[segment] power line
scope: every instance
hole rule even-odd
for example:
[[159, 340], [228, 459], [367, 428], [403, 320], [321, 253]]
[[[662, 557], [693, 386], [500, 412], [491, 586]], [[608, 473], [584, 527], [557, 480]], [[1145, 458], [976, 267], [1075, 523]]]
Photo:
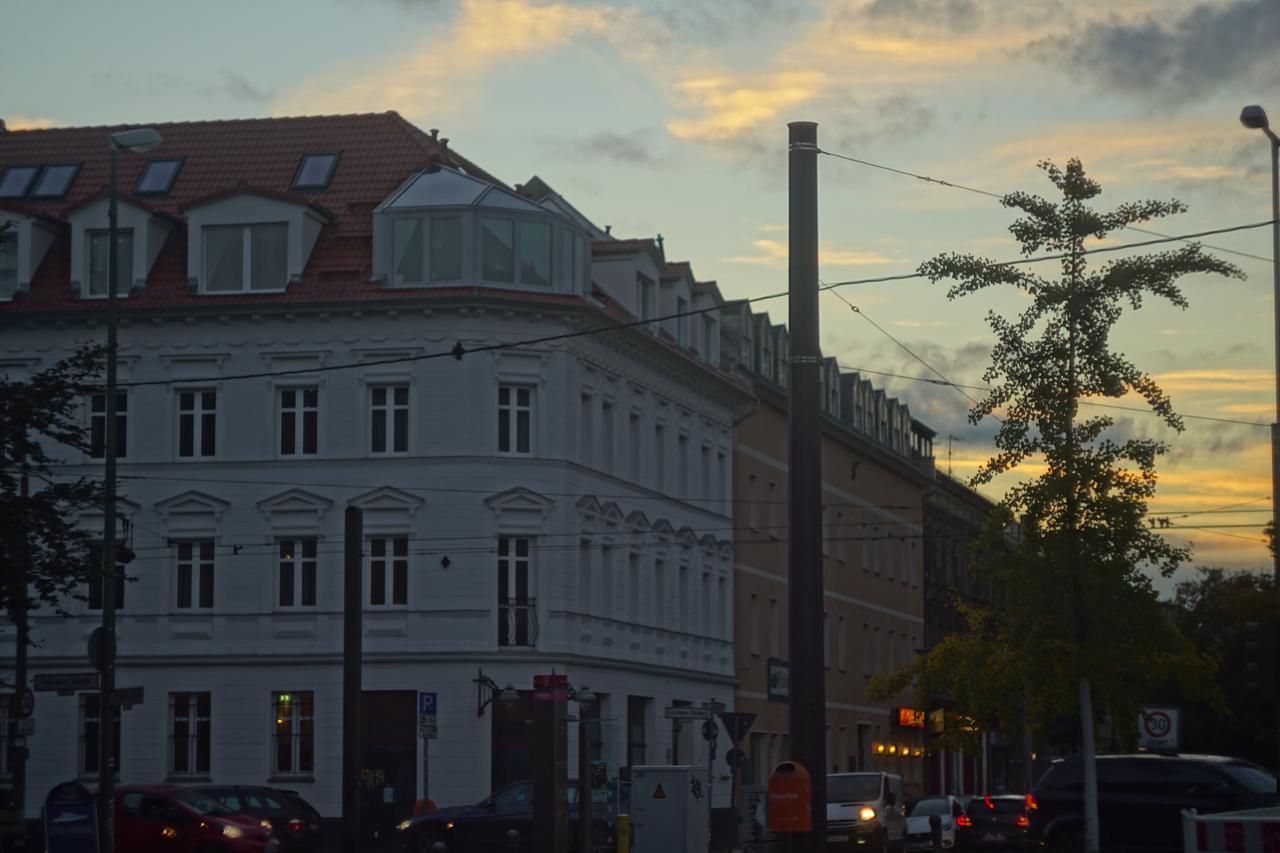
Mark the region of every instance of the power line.
[[[865, 166], [917, 179], [926, 182], [957, 189], [1003, 201], [1004, 195], [949, 181], [907, 171], [864, 160], [819, 149], [819, 153]], [[1207, 244], [1203, 244], [1207, 248], [1272, 264], [1272, 259], [1243, 251]], [[1131, 225], [1126, 225], [1125, 229], [1158, 237], [1170, 237], [1160, 232]]]

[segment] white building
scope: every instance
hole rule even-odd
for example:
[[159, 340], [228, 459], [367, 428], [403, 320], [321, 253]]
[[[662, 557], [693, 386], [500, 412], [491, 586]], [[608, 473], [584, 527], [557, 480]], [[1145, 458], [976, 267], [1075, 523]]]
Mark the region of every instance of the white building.
[[[717, 313], [573, 337], [557, 336], [707, 306], [720, 297], [648, 241], [604, 241], [561, 200], [540, 207], [391, 113], [379, 115], [160, 125], [164, 143], [147, 155], [121, 154], [121, 393], [121, 529], [137, 554], [119, 605], [119, 686], [145, 688], [145, 702], [121, 714], [120, 781], [273, 784], [297, 789], [327, 816], [340, 812], [343, 514], [350, 505], [364, 510], [364, 765], [399, 819], [421, 794], [421, 744], [416, 735], [416, 690], [438, 692], [440, 737], [430, 745], [430, 797], [440, 805], [476, 801], [501, 784], [527, 776], [533, 675], [555, 671], [603, 696], [600, 757], [611, 765], [706, 761], [703, 740], [664, 719], [664, 707], [713, 699], [732, 706], [732, 422], [749, 407], [751, 390], [720, 369]], [[106, 136], [114, 127], [0, 133], [0, 369], [19, 379], [104, 336]], [[28, 817], [36, 816], [45, 790], [68, 778], [96, 776], [97, 696], [40, 693], [28, 767]], [[40, 610], [33, 620], [32, 674], [86, 672], [85, 639], [100, 622], [102, 588], [91, 583], [67, 620]], [[61, 449], [66, 475], [97, 474], [102, 461]], [[490, 703], [479, 676], [521, 691], [520, 704]], [[85, 402], [85, 429], [102, 430], [101, 398]], [[12, 667], [14, 631], [0, 628], [0, 660]], [[102, 514], [87, 513], [82, 523], [100, 531]]]

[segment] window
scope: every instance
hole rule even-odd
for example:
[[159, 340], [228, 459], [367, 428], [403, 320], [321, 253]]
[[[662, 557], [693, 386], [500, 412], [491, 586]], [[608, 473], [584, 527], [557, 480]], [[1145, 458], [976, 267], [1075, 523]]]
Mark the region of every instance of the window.
[[653, 588], [653, 603], [652, 624], [662, 628], [666, 622], [666, 565], [664, 560], [656, 559], [654, 565]]
[[177, 542], [177, 587], [176, 606], [180, 609], [206, 609], [214, 607], [214, 549], [212, 540]]
[[[89, 610], [102, 610], [104, 602], [104, 589], [109, 587], [104, 582], [103, 571], [105, 567], [103, 560], [103, 549], [101, 543], [93, 543], [88, 546], [88, 557], [89, 563], [87, 576], [88, 582], [87, 598]], [[115, 569], [116, 574], [113, 586], [115, 591], [114, 605], [117, 610], [124, 608], [126, 580], [124, 565], [117, 563]]]
[[0, 298], [8, 298], [13, 296], [17, 290], [18, 242], [16, 234], [0, 230]]
[[847, 665], [847, 642], [846, 621], [844, 616], [837, 616], [837, 623], [836, 648], [837, 667], [842, 672], [846, 671]]
[[822, 651], [824, 668], [829, 669], [831, 665], [830, 613], [824, 612], [822, 624]]
[[628, 696], [627, 703], [627, 765], [632, 767], [645, 765], [646, 761], [646, 721], [648, 714], [648, 707], [651, 700], [646, 697]]
[[770, 656], [777, 658], [781, 656], [780, 600], [776, 598], [770, 598]]
[[280, 540], [278, 544], [278, 607], [312, 607], [316, 605], [317, 565], [317, 540], [313, 538]]
[[[81, 724], [80, 729], [80, 755], [79, 770], [82, 775], [97, 774], [100, 768], [100, 745], [101, 707], [98, 693], [82, 693], [80, 697]], [[114, 769], [117, 775], [120, 771], [121, 739], [121, 706], [113, 706], [113, 733], [112, 754]]]
[[369, 561], [370, 571], [369, 602], [370, 606], [407, 606], [408, 548], [408, 537], [375, 537], [369, 540]]
[[704, 500], [710, 500], [712, 496], [711, 491], [711, 478], [712, 474], [711, 457], [711, 450], [709, 446], [704, 445], [701, 449], [700, 465], [701, 489], [701, 498]]
[[862, 633], [863, 665], [863, 672], [864, 676], [872, 676], [871, 655], [872, 650], [870, 642], [870, 626], [864, 622]]
[[779, 535], [779, 505], [777, 499], [777, 484], [769, 481], [767, 491], [768, 533], [771, 538], [777, 539]]
[[[428, 270], [430, 282], [461, 280], [462, 246], [461, 218], [457, 217], [407, 218], [394, 220], [392, 228], [392, 283], [398, 285], [420, 284], [424, 282], [424, 270]], [[424, 255], [424, 248], [430, 249]]]
[[[89, 250], [89, 286], [87, 292], [88, 296], [103, 297], [109, 294], [110, 261], [109, 257], [110, 241], [109, 231], [91, 231], [88, 236]], [[127, 294], [132, 287], [133, 275], [133, 250], [132, 229], [118, 229], [116, 236], [116, 262], [117, 280], [116, 291], [118, 296]]]
[[[107, 399], [105, 393], [90, 394], [90, 458], [101, 459], [105, 457], [106, 439], [106, 407]], [[116, 458], [121, 459], [126, 458], [127, 442], [127, 407], [128, 397], [127, 393], [116, 393], [115, 415], [116, 425], [115, 446]]]
[[750, 654], [754, 656], [760, 656], [760, 626], [759, 595], [752, 592], [749, 597], [748, 610], [749, 648]]
[[843, 512], [837, 511], [836, 516], [835, 529], [831, 532], [835, 541], [835, 551], [838, 562], [845, 563], [845, 537], [844, 516]]
[[829, 519], [830, 511], [824, 506], [821, 512], [821, 536], [822, 546], [821, 551], [823, 558], [829, 558], [831, 555], [830, 543], [831, 545], [832, 534]]
[[314, 455], [317, 451], [318, 423], [318, 389], [314, 387], [291, 389], [279, 389], [280, 413], [280, 440], [279, 451], [281, 456]]
[[677, 460], [679, 483], [679, 495], [681, 499], [689, 499], [689, 439], [688, 435], [681, 433], [678, 437], [678, 451]]
[[312, 691], [277, 693], [273, 695], [274, 728], [272, 738], [272, 772], [279, 775], [308, 774], [314, 772], [314, 700]]
[[606, 399], [602, 402], [601, 423], [601, 467], [603, 471], [612, 472], [614, 464], [614, 404]]
[[498, 642], [500, 646], [530, 646], [534, 643], [536, 622], [535, 601], [532, 595], [529, 559], [530, 543], [529, 538], [500, 536], [498, 541]]
[[288, 223], [264, 223], [250, 225], [208, 226], [204, 228], [205, 270], [204, 279], [206, 292], [234, 292], [258, 290], [283, 290], [288, 283], [287, 264]]
[[207, 692], [170, 693], [170, 773], [174, 775], [208, 774], [210, 770], [211, 740], [211, 694]]
[[656, 309], [654, 296], [655, 288], [653, 280], [639, 274], [637, 278], [638, 286], [638, 316], [642, 319], [652, 319], [656, 314]]
[[26, 196], [28, 190], [40, 167], [36, 166], [11, 166], [0, 180], [0, 198], [22, 198]]
[[641, 414], [633, 412], [629, 415], [628, 436], [628, 447], [630, 466], [630, 476], [633, 481], [639, 481], [641, 473], [640, 448]]
[[579, 596], [579, 611], [583, 614], [588, 614], [592, 612], [594, 606], [593, 602], [592, 581], [592, 548], [590, 540], [584, 540], [580, 543], [578, 564], [579, 584], [578, 592]]
[[460, 217], [443, 217], [430, 219], [430, 281], [456, 281], [462, 279], [462, 226]]
[[212, 390], [179, 391], [179, 456], [188, 458], [195, 457], [211, 457], [215, 455], [216, 447], [216, 408], [217, 392]]
[[628, 555], [627, 574], [627, 620], [633, 624], [638, 624], [640, 619], [640, 578], [641, 572], [639, 555], [633, 552]]
[[303, 158], [292, 184], [292, 189], [325, 189], [329, 184], [338, 160], [338, 154], [309, 154]]
[[551, 226], [547, 223], [522, 221], [518, 223], [519, 235], [520, 279], [522, 283], [548, 287], [551, 283]]
[[60, 199], [65, 197], [80, 168], [80, 164], [64, 164], [45, 166], [30, 196], [33, 199]]
[[688, 565], [681, 565], [679, 571], [678, 589], [677, 593], [679, 604], [679, 616], [678, 627], [681, 632], [689, 632], [690, 626], [690, 602], [691, 594], [689, 578], [690, 572]]
[[714, 636], [714, 626], [712, 620], [713, 611], [712, 606], [711, 577], [709, 573], [705, 571], [701, 573], [701, 594], [700, 598], [701, 614], [701, 631], [703, 636]]
[[481, 218], [482, 280], [509, 283], [514, 283], [513, 240], [513, 223], [509, 220]]
[[600, 614], [606, 618], [612, 618], [614, 614], [614, 574], [615, 570], [613, 554], [613, 548], [609, 546], [603, 546], [601, 552], [601, 593], [602, 599]]
[[392, 235], [392, 279], [394, 284], [399, 285], [417, 283], [423, 281], [423, 219], [398, 219], [393, 222]]
[[688, 318], [686, 314], [688, 310], [688, 301], [682, 297], [677, 297], [676, 302], [676, 339], [679, 344], [687, 346], [689, 344], [688, 337]]
[[407, 453], [409, 436], [409, 388], [406, 384], [392, 386], [375, 386], [371, 387], [370, 426], [370, 451], [375, 454], [394, 453]]
[[531, 453], [531, 415], [533, 390], [528, 387], [503, 385], [498, 387], [498, 449], [500, 453], [527, 454]]
[[580, 397], [579, 436], [580, 445], [579, 450], [580, 460], [585, 464], [590, 464], [594, 455], [593, 428], [594, 415], [593, 396], [584, 392]]
[[882, 660], [881, 649], [881, 632], [880, 627], [874, 627], [874, 641], [872, 667], [873, 674], [879, 675], [881, 671], [881, 664]]
[[[723, 496], [726, 482], [728, 477], [728, 468], [727, 455], [724, 450], [717, 451], [716, 478], [714, 488], [714, 497], [718, 499]], [[724, 507], [724, 511], [732, 513], [732, 506]]]
[[660, 491], [665, 488], [665, 426], [659, 422], [654, 428], [654, 477], [655, 487]]
[[709, 361], [715, 358], [716, 351], [714, 345], [716, 341], [716, 324], [714, 318], [705, 315], [702, 319], [702, 356]]
[[169, 192], [182, 166], [183, 160], [153, 160], [148, 163], [134, 190], [134, 195], [164, 195]]

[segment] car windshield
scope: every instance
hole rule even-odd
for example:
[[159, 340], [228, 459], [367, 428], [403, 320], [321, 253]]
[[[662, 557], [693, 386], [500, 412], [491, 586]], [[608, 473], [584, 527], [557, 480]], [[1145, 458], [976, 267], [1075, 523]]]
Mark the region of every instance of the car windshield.
[[877, 774], [831, 775], [827, 780], [827, 803], [859, 803], [878, 799], [881, 791], [881, 775]]
[[949, 799], [940, 797], [924, 798], [917, 801], [911, 809], [910, 816], [914, 817], [936, 815], [950, 815], [951, 807]]
[[179, 789], [171, 792], [172, 798], [202, 815], [211, 815], [218, 816], [235, 814], [235, 812], [222, 804], [212, 797], [188, 789]]
[[1262, 794], [1275, 794], [1277, 790], [1277, 781], [1275, 777], [1261, 768], [1250, 764], [1238, 763], [1228, 763], [1221, 766], [1232, 778], [1246, 787], [1251, 793]]

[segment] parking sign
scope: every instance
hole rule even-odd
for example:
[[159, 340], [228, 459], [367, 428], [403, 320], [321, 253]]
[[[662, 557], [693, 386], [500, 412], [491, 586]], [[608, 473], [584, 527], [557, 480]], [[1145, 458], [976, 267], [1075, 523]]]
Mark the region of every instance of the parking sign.
[[426, 739], [433, 739], [437, 737], [437, 693], [420, 691], [418, 697], [419, 722], [418, 727], [420, 737]]

